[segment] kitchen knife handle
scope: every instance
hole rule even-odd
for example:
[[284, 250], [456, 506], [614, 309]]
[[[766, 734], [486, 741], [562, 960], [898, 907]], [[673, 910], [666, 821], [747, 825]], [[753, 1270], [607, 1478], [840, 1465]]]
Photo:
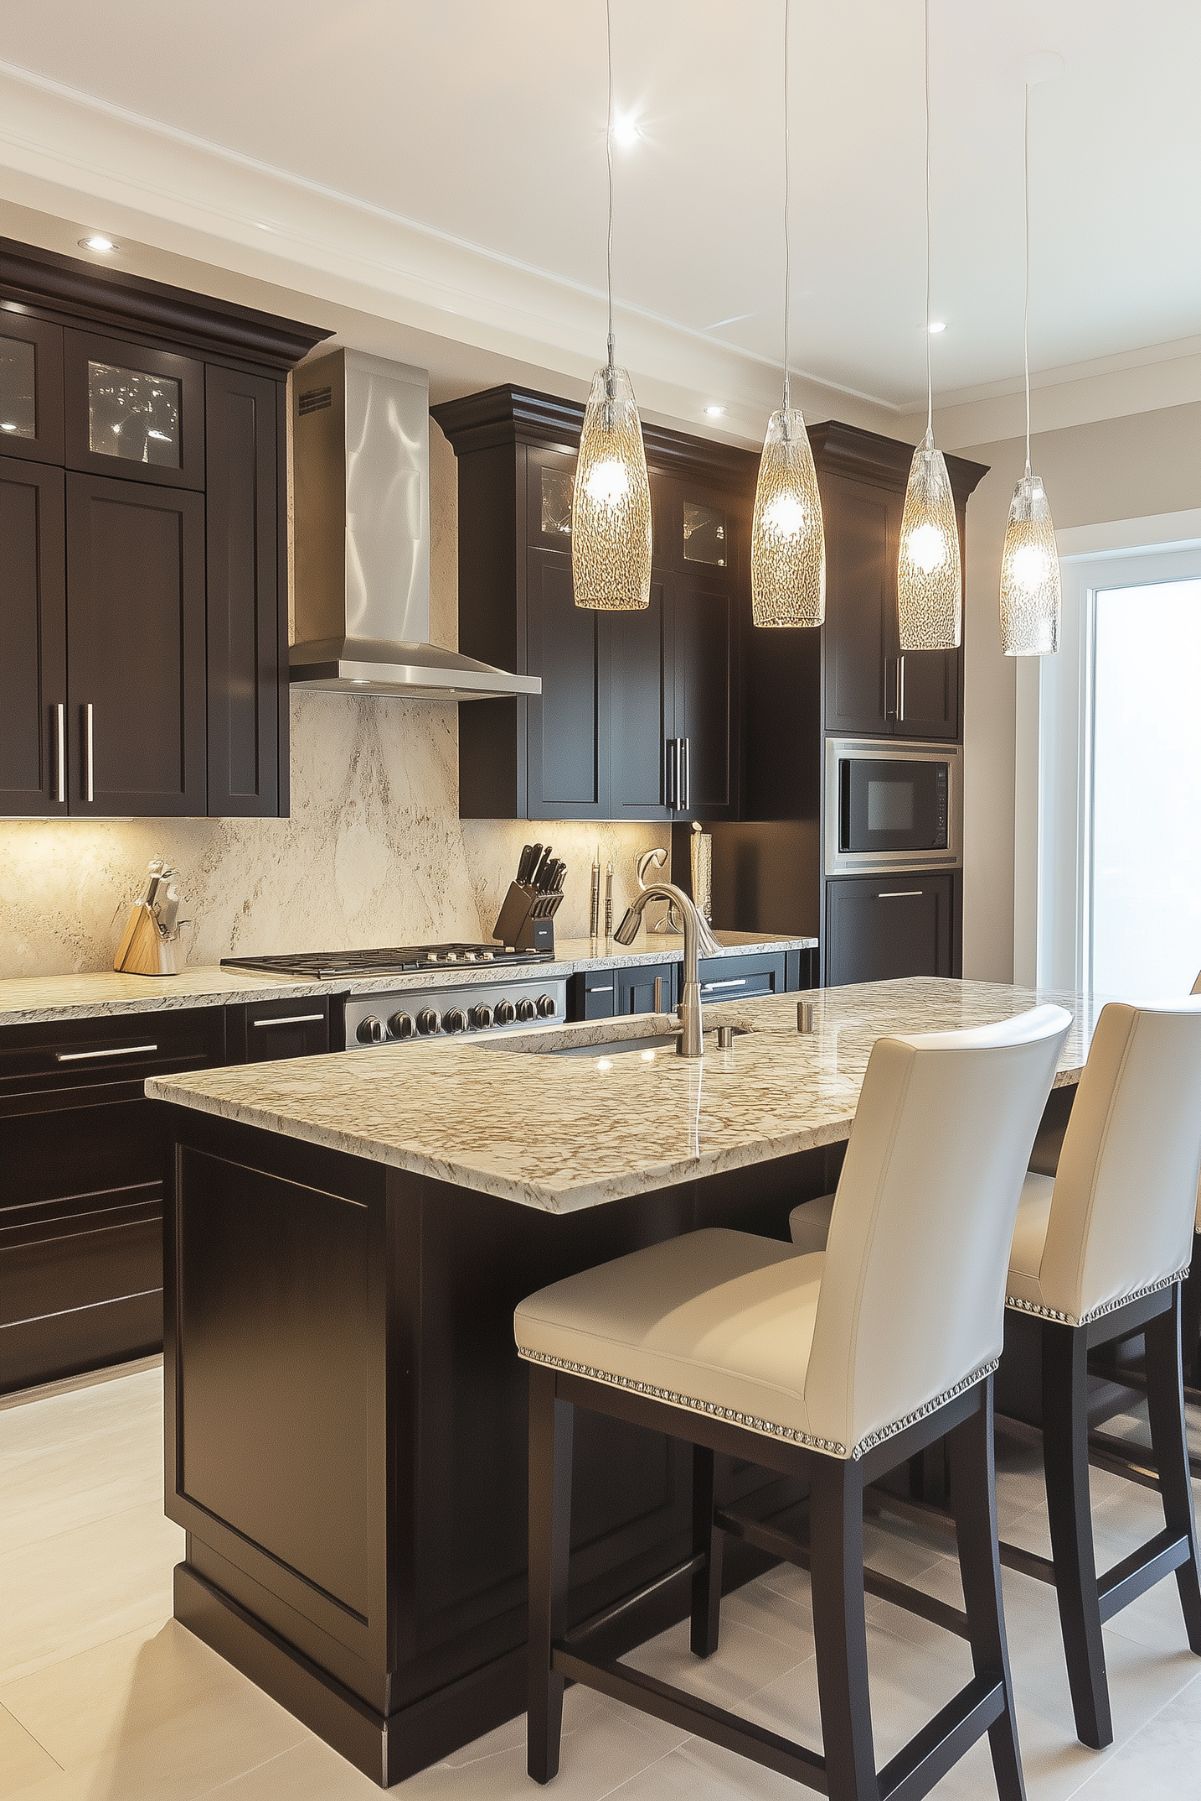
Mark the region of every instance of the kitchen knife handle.
[[94, 703], [86, 702], [84, 708], [84, 800], [91, 803], [94, 799]]
[[56, 772], [56, 786], [55, 799], [61, 804], [66, 802], [66, 749], [65, 704], [61, 702], [55, 704]]

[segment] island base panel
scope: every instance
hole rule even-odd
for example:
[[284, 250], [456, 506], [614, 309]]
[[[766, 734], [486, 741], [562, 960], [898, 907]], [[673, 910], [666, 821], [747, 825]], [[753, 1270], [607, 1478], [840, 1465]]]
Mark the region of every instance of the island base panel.
[[[175, 1616], [377, 1782], [391, 1783], [450, 1753], [523, 1709], [526, 1582], [526, 1373], [513, 1348], [512, 1308], [537, 1287], [636, 1248], [703, 1225], [729, 1225], [785, 1237], [790, 1206], [829, 1187], [841, 1151], [814, 1152], [564, 1215], [549, 1214], [211, 1116], [174, 1109], [177, 1150], [166, 1221], [166, 1511], [189, 1533], [186, 1560], [176, 1571]], [[612, 1607], [689, 1556], [691, 1462], [659, 1435], [600, 1417], [578, 1435], [572, 1596], [581, 1621]], [[782, 1518], [800, 1498], [796, 1487], [748, 1463], [722, 1471], [722, 1500], [767, 1519]], [[681, 1580], [614, 1623], [614, 1652], [624, 1651], [688, 1613], [688, 1584]], [[730, 1586], [765, 1566], [760, 1554], [731, 1557]]]

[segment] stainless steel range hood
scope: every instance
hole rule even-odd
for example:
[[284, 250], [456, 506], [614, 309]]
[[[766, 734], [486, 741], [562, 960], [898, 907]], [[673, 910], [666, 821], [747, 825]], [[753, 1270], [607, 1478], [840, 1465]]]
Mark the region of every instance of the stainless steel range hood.
[[425, 371], [340, 348], [302, 366], [293, 378], [295, 642], [290, 651], [291, 683], [317, 689], [456, 700], [539, 694], [541, 678], [513, 674], [430, 643], [430, 531], [428, 461], [428, 376]]

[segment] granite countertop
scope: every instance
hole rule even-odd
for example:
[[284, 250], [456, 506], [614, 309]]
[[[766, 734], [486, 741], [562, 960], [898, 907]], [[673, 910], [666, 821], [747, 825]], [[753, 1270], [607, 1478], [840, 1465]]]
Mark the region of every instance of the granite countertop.
[[[387, 992], [484, 979], [490, 973], [482, 966], [429, 970], [403, 975], [315, 980], [219, 966], [198, 966], [171, 977], [150, 977], [107, 971], [0, 979], [0, 1026], [245, 1002], [310, 995]], [[559, 939], [553, 961], [528, 965], [531, 971], [549, 977], [565, 977], [587, 968], [602, 968], [681, 960], [683, 939], [676, 934], [644, 934], [628, 950], [608, 940]], [[813, 937], [781, 937], [722, 931], [714, 934], [724, 950], [733, 955], [762, 950], [813, 949], [819, 941]]]
[[[808, 992], [815, 1013], [813, 1034], [798, 1034], [796, 994], [705, 1007], [706, 1022], [738, 1025], [745, 1032], [725, 1051], [709, 1039], [703, 1060], [680, 1059], [670, 1047], [605, 1055], [605, 1043], [670, 1030], [666, 1015], [553, 1027], [478, 1041], [393, 1046], [323, 1057], [231, 1068], [147, 1081], [151, 1096], [544, 1210], [562, 1213], [846, 1140], [874, 1039], [892, 1032], [967, 1026], [1003, 1019], [1042, 1001], [1057, 1000], [1075, 1015], [1056, 1079], [1059, 1086], [1077, 1081], [1102, 1000], [988, 983], [914, 978]], [[546, 1054], [571, 1045], [595, 1047], [595, 1055], [560, 1057]]]

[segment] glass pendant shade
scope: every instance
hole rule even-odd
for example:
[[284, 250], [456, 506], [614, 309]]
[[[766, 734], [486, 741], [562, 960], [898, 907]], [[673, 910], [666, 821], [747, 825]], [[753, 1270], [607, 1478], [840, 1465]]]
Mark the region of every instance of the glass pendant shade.
[[914, 453], [902, 514], [898, 574], [898, 640], [901, 651], [957, 648], [962, 638], [962, 574], [960, 545], [954, 499], [943, 453], [936, 449], [930, 429]]
[[813, 627], [822, 625], [825, 616], [826, 566], [823, 517], [814, 461], [801, 410], [786, 407], [773, 413], [769, 419], [758, 475], [751, 539], [751, 573], [753, 624], [763, 627]]
[[1026, 472], [1015, 487], [1003, 548], [1000, 589], [1000, 615], [1002, 646], [1005, 655], [1043, 655], [1057, 652], [1061, 606], [1060, 568], [1051, 513], [1041, 478]]
[[572, 567], [575, 606], [602, 611], [644, 610], [649, 604], [652, 548], [651, 499], [640, 421], [628, 372], [610, 364], [596, 372], [585, 411], [572, 497]]

